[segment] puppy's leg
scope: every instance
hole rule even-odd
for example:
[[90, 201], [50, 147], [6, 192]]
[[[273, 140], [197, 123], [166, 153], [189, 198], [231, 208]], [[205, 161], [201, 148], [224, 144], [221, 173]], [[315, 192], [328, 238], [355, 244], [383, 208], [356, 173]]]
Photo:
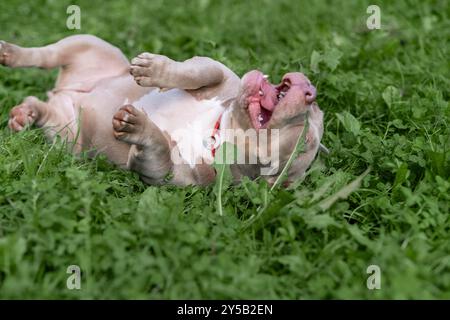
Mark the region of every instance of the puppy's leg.
[[208, 87], [217, 85], [224, 81], [225, 77], [225, 67], [218, 62], [206, 57], [195, 57], [183, 62], [178, 62], [171, 59], [166, 56], [148, 53], [142, 53], [131, 61], [132, 65], [130, 71], [138, 84], [145, 87], [157, 87], [167, 89], [177, 88], [188, 90], [195, 90], [204, 87]]
[[92, 90], [96, 82], [105, 78], [127, 74], [129, 67], [129, 62], [119, 49], [104, 41], [94, 36], [88, 35], [75, 35], [63, 39], [55, 43], [43, 47], [25, 48], [2, 41], [0, 41], [0, 65], [8, 66], [12, 68], [29, 67], [36, 67], [46, 69], [60, 67], [60, 71], [55, 86], [54, 92], [65, 89], [70, 89], [85, 92]]
[[112, 62], [119, 65], [124, 69], [129, 65], [125, 56], [116, 48], [110, 44], [94, 36], [88, 35], [77, 35], [70, 36], [48, 46], [26, 48], [0, 40], [0, 64], [6, 66], [14, 68], [25, 67], [36, 67], [46, 69], [60, 67], [64, 67], [67, 69], [72, 69], [73, 64], [77, 62], [87, 67], [97, 66], [99, 68], [98, 64], [101, 60], [109, 66]]
[[71, 101], [67, 100], [67, 101], [62, 97], [55, 97], [48, 102], [44, 102], [35, 97], [31, 96], [24, 99], [22, 103], [12, 108], [10, 112], [8, 124], [9, 128], [16, 132], [24, 130], [28, 126], [34, 125], [39, 128], [43, 128], [47, 139], [52, 140], [58, 133], [62, 138], [66, 138], [70, 141], [74, 141], [77, 135], [77, 124], [73, 112]]
[[69, 64], [70, 56], [63, 53], [68, 44], [67, 40], [65, 41], [61, 41], [47, 46], [41, 47], [26, 48], [13, 44], [4, 41], [0, 41], [0, 64], [8, 67], [15, 68], [37, 67], [39, 68], [48, 69], [66, 65]]
[[42, 48], [24, 48], [4, 41], [0, 41], [0, 65], [2, 65], [13, 68], [24, 67], [34, 67], [49, 68], [53, 67], [53, 63], [57, 61], [55, 51], [53, 48], [44, 47]]

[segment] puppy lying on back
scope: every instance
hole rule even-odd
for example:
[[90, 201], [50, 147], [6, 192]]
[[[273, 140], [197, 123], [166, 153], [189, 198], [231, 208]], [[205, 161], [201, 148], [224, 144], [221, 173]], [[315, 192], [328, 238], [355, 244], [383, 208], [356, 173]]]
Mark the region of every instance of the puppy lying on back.
[[0, 64], [14, 68], [22, 67], [61, 68], [54, 89], [48, 92], [48, 101], [44, 102], [34, 97], [28, 97], [10, 112], [9, 127], [17, 132], [32, 124], [44, 129], [47, 138], [53, 139], [57, 134], [73, 143], [75, 152], [87, 150], [94, 156], [98, 153], [104, 154], [117, 165], [137, 172], [146, 183], [153, 184], [170, 183], [180, 185], [198, 184], [205, 185], [215, 180], [215, 169], [211, 166], [221, 143], [228, 142], [236, 146], [238, 157], [233, 160], [232, 171], [236, 181], [242, 176], [255, 178], [261, 175], [270, 182], [274, 182], [290, 156], [307, 120], [309, 124], [304, 152], [294, 161], [288, 173], [289, 182], [302, 176], [313, 161], [318, 151], [323, 132], [323, 113], [315, 102], [316, 89], [302, 73], [287, 73], [279, 85], [272, 85], [260, 71], [250, 71], [241, 79], [221, 63], [205, 57], [195, 57], [180, 63], [162, 55], [144, 53], [133, 59], [131, 65], [119, 49], [98, 38], [88, 35], [79, 35], [66, 38], [54, 44], [35, 48], [25, 48], [0, 41]]

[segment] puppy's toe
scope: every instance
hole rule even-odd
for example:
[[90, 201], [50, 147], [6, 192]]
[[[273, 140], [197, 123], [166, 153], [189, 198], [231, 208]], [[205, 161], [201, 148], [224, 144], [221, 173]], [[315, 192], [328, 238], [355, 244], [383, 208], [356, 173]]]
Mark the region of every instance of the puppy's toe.
[[156, 56], [157, 55], [147, 52], [145, 52], [140, 54], [139, 53], [138, 58], [139, 58], [147, 60], [150, 60]]
[[20, 124], [18, 120], [14, 117], [15, 118], [10, 118], [8, 122], [8, 126], [12, 131], [17, 132], [22, 131], [24, 128], [25, 127], [21, 124]]
[[114, 115], [113, 120], [113, 127], [115, 131], [131, 132], [132, 131], [132, 127], [136, 124], [136, 120], [134, 115], [126, 110], [127, 109], [121, 109]]
[[158, 84], [154, 83], [154, 82], [151, 77], [139, 76], [138, 76], [134, 79], [138, 85], [144, 87], [158, 87]]
[[130, 104], [128, 104], [121, 107], [120, 107], [119, 111], [122, 111], [130, 117], [130, 119], [134, 120], [133, 122], [134, 124], [137, 119], [137, 117], [144, 115], [143, 111], [142, 111], [138, 109], [132, 105]]
[[131, 60], [131, 64], [132, 66], [145, 67], [149, 67], [151, 64], [151, 58], [142, 58], [139, 56], [137, 57], [136, 57]]
[[135, 77], [145, 76], [149, 76], [150, 75], [149, 68], [142, 67], [136, 66], [131, 66], [130, 69], [130, 74], [134, 76]]

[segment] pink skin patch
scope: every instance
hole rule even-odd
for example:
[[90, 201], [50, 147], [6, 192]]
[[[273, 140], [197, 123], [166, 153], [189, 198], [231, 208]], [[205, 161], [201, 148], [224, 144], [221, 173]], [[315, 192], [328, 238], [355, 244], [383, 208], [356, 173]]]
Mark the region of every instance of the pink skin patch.
[[282, 82], [278, 85], [274, 85], [269, 82], [262, 72], [257, 70], [253, 70], [244, 75], [242, 79], [242, 84], [246, 97], [245, 102], [252, 125], [257, 130], [262, 128], [266, 128], [270, 120], [275, 109], [281, 107], [287, 106], [310, 105], [316, 99], [316, 89], [304, 75], [300, 73], [289, 73], [284, 76]]

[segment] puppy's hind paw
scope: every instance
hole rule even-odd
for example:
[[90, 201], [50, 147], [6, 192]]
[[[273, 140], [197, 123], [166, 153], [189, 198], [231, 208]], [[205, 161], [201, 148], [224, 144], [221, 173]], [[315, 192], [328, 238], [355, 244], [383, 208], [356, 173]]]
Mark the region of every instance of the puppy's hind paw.
[[18, 48], [18, 47], [14, 45], [1, 40], [0, 41], [0, 65], [9, 66], [9, 67], [13, 66], [16, 59]]
[[131, 62], [130, 73], [134, 78], [137, 84], [144, 87], [160, 87], [165, 81], [167, 69], [168, 65], [173, 61], [168, 58], [164, 56], [155, 54], [147, 53], [143, 53], [135, 57]]
[[134, 144], [141, 145], [145, 139], [144, 135], [145, 123], [147, 119], [147, 116], [144, 112], [137, 109], [131, 105], [124, 105], [119, 109], [113, 117], [112, 123], [113, 127], [113, 133], [116, 139], [130, 144]]
[[11, 109], [8, 124], [9, 128], [14, 131], [17, 132], [24, 130], [24, 128], [31, 125], [35, 123], [38, 117], [38, 111], [34, 106], [35, 98], [37, 101], [37, 98], [29, 97], [21, 104]]

